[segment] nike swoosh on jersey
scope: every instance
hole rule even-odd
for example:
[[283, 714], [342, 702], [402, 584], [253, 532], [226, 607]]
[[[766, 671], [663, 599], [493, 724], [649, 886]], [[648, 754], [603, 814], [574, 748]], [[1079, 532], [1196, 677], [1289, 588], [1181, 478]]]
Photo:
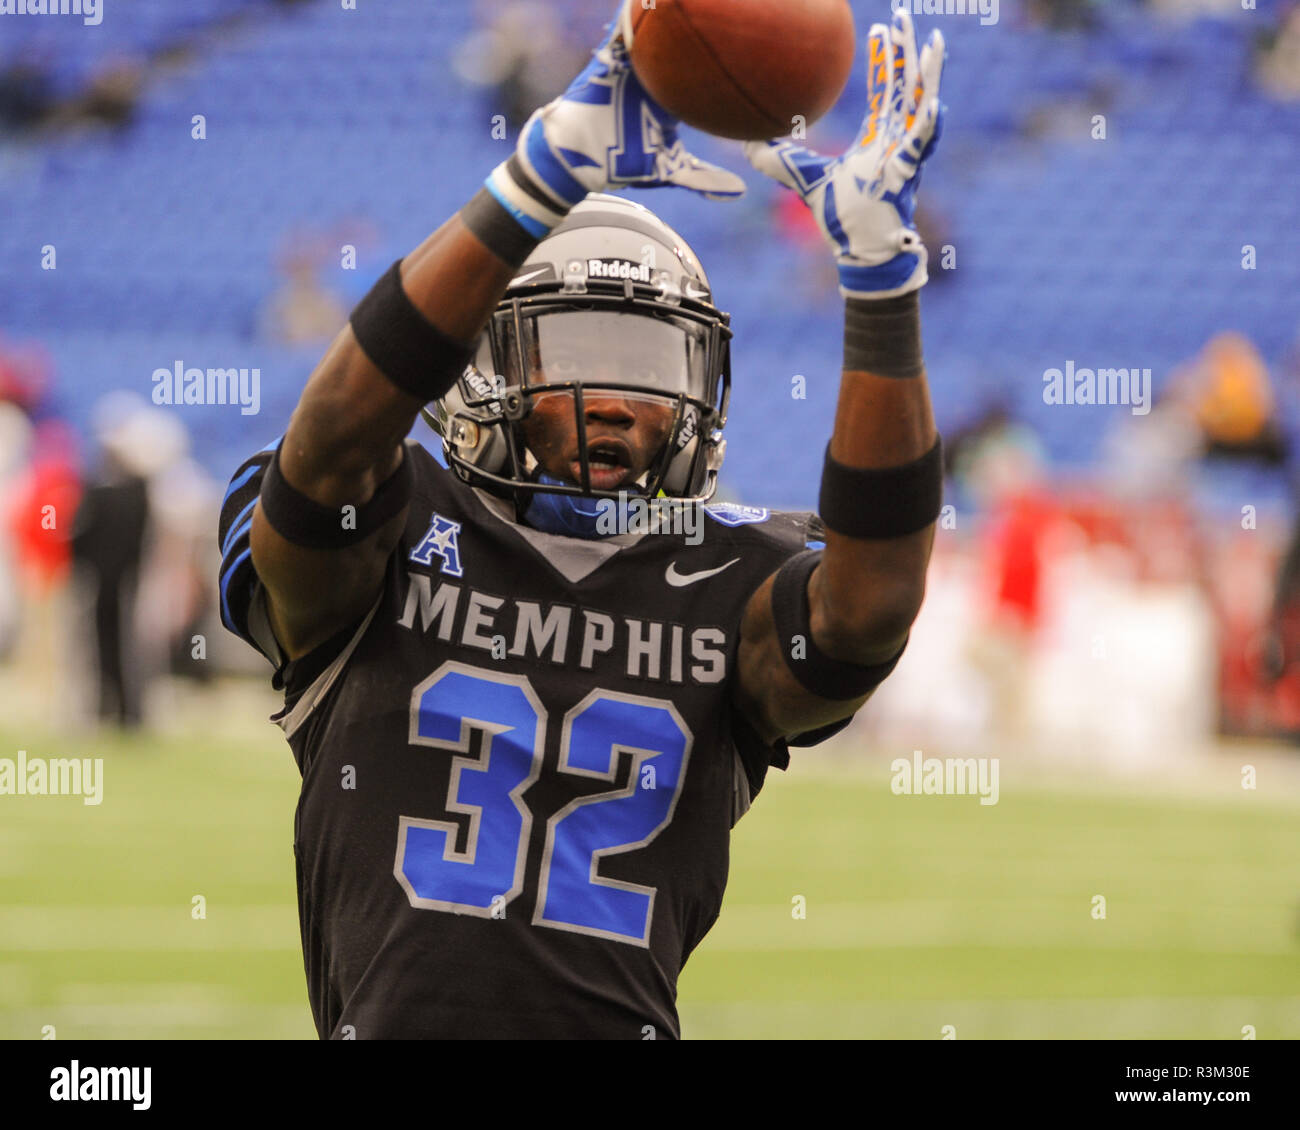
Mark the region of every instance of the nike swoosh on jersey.
[[718, 567], [689, 574], [682, 574], [677, 571], [675, 562], [671, 562], [665, 571], [665, 579], [667, 583], [675, 587], [681, 587], [720, 573], [740, 560], [739, 556]]

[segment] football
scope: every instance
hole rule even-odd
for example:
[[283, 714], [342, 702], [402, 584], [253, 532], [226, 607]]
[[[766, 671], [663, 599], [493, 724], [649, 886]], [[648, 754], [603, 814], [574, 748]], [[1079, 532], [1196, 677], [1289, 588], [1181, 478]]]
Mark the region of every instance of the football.
[[624, 13], [624, 36], [629, 45], [633, 69], [649, 94], [662, 106], [688, 124], [721, 137], [750, 140], [782, 137], [819, 119], [836, 102], [848, 79], [855, 54], [854, 20], [847, 0], [628, 0]]

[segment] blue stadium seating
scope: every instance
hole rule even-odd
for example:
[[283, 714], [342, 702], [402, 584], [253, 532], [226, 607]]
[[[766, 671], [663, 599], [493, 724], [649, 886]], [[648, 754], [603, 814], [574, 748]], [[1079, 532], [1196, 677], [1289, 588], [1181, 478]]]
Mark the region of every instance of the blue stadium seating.
[[[220, 473], [280, 431], [318, 352], [275, 348], [257, 338], [258, 312], [277, 285], [276, 260], [288, 231], [364, 220], [379, 234], [354, 273], [331, 270], [324, 281], [350, 300], [469, 196], [508, 143], [490, 139], [491, 99], [455, 77], [449, 59], [474, 22], [469, 0], [385, 0], [348, 11], [332, 0], [284, 9], [261, 0], [133, 0], [130, 18], [111, 6], [100, 29], [55, 22], [7, 24], [0, 62], [40, 48], [58, 52], [61, 83], [71, 88], [114, 50], [150, 53], [190, 36], [194, 60], [151, 81], [134, 125], [117, 133], [89, 132], [0, 148], [0, 188], [8, 206], [0, 234], [0, 333], [46, 340], [58, 365], [58, 395], [81, 426], [98, 391], [120, 385], [148, 393], [151, 371], [180, 357], [201, 365], [258, 364], [264, 376], [261, 417], [211, 407], [192, 417], [200, 456]], [[1017, 4], [1002, 0], [1000, 24], [986, 28], [970, 17], [918, 18], [923, 30], [938, 22], [949, 40], [947, 133], [921, 197], [949, 234], [958, 264], [924, 293], [927, 357], [941, 426], [955, 428], [1001, 397], [1040, 431], [1051, 457], [1065, 465], [1093, 460], [1113, 409], [1047, 410], [1041, 400], [1043, 370], [1066, 363], [1152, 367], [1157, 382], [1222, 328], [1242, 329], [1276, 366], [1297, 338], [1300, 248], [1296, 179], [1300, 174], [1300, 107], [1268, 101], [1249, 81], [1253, 21], [1244, 18], [1167, 24], [1134, 5], [1112, 5], [1091, 35], [1031, 29]], [[841, 333], [826, 256], [772, 234], [776, 190], [750, 174], [751, 195], [739, 204], [709, 204], [669, 191], [642, 197], [695, 244], [736, 327], [735, 386], [725, 487], [736, 496], [804, 506], [812, 501], [835, 396]], [[861, 100], [848, 96], [814, 131], [814, 139], [846, 141], [857, 129]], [[690, 133], [701, 156], [747, 172], [736, 146]], [[788, 409], [793, 374], [807, 375], [807, 399]], [[39, 270], [40, 247], [57, 247], [58, 270]], [[1257, 270], [1241, 270], [1243, 245], [1257, 248]], [[1092, 139], [1092, 114], [1106, 115], [1106, 140]], [[191, 118], [205, 116], [207, 140], [191, 139]], [[859, 60], [850, 90], [864, 83]]]

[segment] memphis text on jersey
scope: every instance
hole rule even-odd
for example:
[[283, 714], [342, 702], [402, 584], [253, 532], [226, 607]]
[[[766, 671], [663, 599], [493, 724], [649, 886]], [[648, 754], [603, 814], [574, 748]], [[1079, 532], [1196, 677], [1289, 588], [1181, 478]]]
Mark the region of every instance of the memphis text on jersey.
[[507, 657], [542, 660], [557, 665], [592, 671], [597, 658], [612, 652], [621, 658], [628, 678], [679, 684], [689, 682], [696, 685], [721, 683], [726, 677], [726, 632], [718, 626], [691, 627], [649, 619], [637, 619], [555, 601], [543, 611], [542, 603], [489, 594], [464, 584], [411, 572], [399, 625], [468, 648], [480, 649], [498, 659]]

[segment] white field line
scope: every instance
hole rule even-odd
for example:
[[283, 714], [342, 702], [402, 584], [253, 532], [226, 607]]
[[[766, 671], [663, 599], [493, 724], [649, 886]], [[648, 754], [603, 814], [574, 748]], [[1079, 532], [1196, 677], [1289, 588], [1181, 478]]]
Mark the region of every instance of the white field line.
[[80, 951], [85, 952], [130, 951], [260, 951], [299, 950], [301, 942], [296, 910], [292, 905], [248, 906], [209, 906], [207, 919], [192, 920], [189, 906], [184, 904], [172, 907], [142, 906], [134, 907], [0, 906], [0, 952]]
[[[196, 1029], [195, 1038], [212, 1038], [216, 1035], [242, 1039], [288, 1038], [315, 1038], [305, 988], [301, 1005], [238, 1003], [151, 1002], [143, 1003], [128, 1001], [88, 1005], [64, 1004], [37, 1006], [0, 1012], [0, 1037], [41, 1039], [44, 1026], [54, 1025], [57, 1039], [99, 1038], [99, 1032], [111, 1038], [153, 1038], [182, 1029]], [[129, 995], [133, 986], [120, 986], [124, 997]]]
[[806, 903], [806, 919], [793, 919], [791, 903], [725, 906], [717, 924], [700, 946], [700, 952], [748, 952], [816, 950], [866, 951], [883, 948], [949, 949], [978, 946], [1009, 949], [1090, 948], [1110, 952], [1160, 952], [1296, 956], [1300, 951], [1292, 908], [1281, 908], [1270, 930], [1248, 932], [1213, 905], [1197, 904], [1195, 910], [1167, 904], [1108, 902], [1108, 919], [1092, 920], [1088, 900], [1051, 900], [885, 900], [869, 903]]

